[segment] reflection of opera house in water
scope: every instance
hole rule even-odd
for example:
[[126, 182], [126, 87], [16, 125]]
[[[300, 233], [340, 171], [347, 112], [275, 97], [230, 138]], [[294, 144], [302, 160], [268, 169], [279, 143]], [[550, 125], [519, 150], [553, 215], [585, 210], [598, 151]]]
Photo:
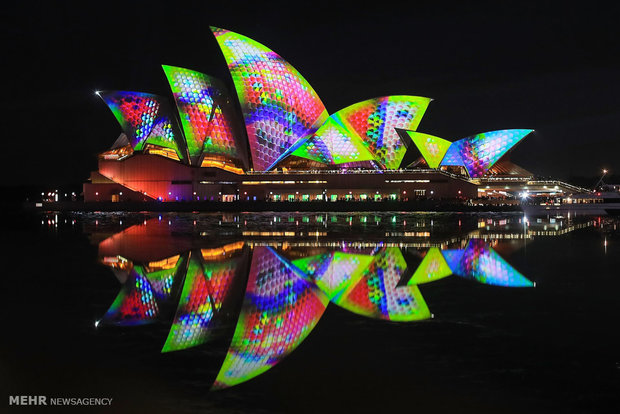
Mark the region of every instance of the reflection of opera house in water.
[[422, 233], [397, 241], [388, 234], [376, 240], [331, 241], [306, 233], [298, 233], [293, 237], [280, 237], [286, 232], [274, 232], [278, 236], [227, 236], [214, 245], [213, 238], [190, 232], [192, 225], [154, 218], [130, 227], [99, 242], [99, 255], [102, 263], [111, 267], [122, 286], [115, 300], [96, 324], [99, 330], [107, 326], [127, 327], [157, 323], [169, 326], [168, 335], [160, 337], [162, 353], [208, 346], [213, 339], [226, 337], [229, 344], [214, 385], [215, 389], [236, 385], [263, 373], [291, 353], [311, 332], [330, 303], [362, 316], [381, 320], [403, 322], [419, 321], [431, 318], [432, 314], [421, 293], [425, 284], [449, 277], [463, 278], [473, 282], [504, 287], [526, 288], [536, 285], [503, 258], [535, 236], [563, 234], [588, 223], [578, 225], [557, 221], [527, 225], [520, 231], [519, 218], [499, 220], [481, 218], [476, 228], [456, 236], [448, 234], [436, 240]]
[[[510, 129], [486, 132], [451, 141], [417, 131], [431, 98], [405, 95], [384, 96], [353, 104], [330, 115], [314, 90], [295, 68], [270, 49], [247, 37], [227, 30], [212, 28], [230, 71], [236, 94], [230, 93], [222, 81], [193, 70], [170, 66], [163, 66], [177, 109], [165, 97], [141, 92], [111, 91], [97, 92], [113, 112], [123, 131], [110, 150], [100, 154], [98, 169], [84, 185], [85, 201], [251, 201], [327, 201], [350, 200], [368, 201], [430, 199], [469, 199], [481, 196], [511, 197], [530, 185], [533, 192], [532, 174], [510, 162], [506, 154], [532, 131], [528, 129]], [[539, 186], [542, 193], [561, 194], [566, 187], [547, 184]]]

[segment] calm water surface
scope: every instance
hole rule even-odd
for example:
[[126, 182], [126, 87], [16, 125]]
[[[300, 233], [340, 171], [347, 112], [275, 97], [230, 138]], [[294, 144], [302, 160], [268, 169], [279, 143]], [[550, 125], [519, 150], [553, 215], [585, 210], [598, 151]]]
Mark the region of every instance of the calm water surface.
[[[396, 411], [497, 413], [566, 412], [617, 412], [620, 408], [620, 337], [618, 333], [620, 278], [620, 220], [608, 217], [525, 217], [521, 214], [322, 213], [168, 214], [145, 213], [63, 214], [51, 212], [39, 215], [7, 215], [5, 229], [5, 334], [2, 343], [2, 383], [7, 395], [45, 395], [49, 397], [113, 397], [112, 407], [71, 408], [76, 412], [392, 412]], [[38, 412], [52, 411], [51, 407], [31, 407]]]

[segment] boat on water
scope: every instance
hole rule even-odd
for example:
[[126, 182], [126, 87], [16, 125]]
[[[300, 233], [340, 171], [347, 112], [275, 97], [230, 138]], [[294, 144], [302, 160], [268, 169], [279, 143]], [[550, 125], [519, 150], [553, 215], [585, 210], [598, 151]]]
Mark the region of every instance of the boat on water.
[[523, 204], [522, 209], [528, 215], [545, 215], [551, 213], [573, 213], [577, 215], [620, 215], [620, 192], [616, 191], [595, 191], [591, 192], [575, 194], [555, 201], [539, 204]]

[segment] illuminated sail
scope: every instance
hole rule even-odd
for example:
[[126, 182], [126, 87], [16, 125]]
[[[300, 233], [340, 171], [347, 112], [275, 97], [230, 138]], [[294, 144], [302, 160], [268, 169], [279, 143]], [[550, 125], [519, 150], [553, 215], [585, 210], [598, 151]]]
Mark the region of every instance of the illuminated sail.
[[336, 252], [329, 253], [296, 260], [291, 263], [308, 275], [325, 294], [331, 299], [337, 297], [347, 286], [358, 281], [361, 276], [366, 270], [374, 258], [368, 255], [354, 254], [345, 253], [336, 251]]
[[456, 275], [469, 279], [472, 279], [484, 284], [508, 287], [532, 287], [533, 283], [510, 265], [502, 258], [483, 240], [479, 239], [471, 239], [466, 247], [460, 260], [453, 270]]
[[340, 123], [338, 122], [337, 118], [330, 117], [328, 121], [310, 138], [302, 144], [299, 148], [292, 152], [292, 155], [298, 156], [329, 164], [338, 164], [361, 161], [368, 161], [374, 159], [373, 155], [368, 151], [359, 137]]
[[400, 249], [395, 247], [390, 247], [384, 249], [374, 256], [372, 262], [361, 278], [351, 283], [333, 302], [349, 311], [372, 318], [396, 321], [412, 321], [430, 318], [430, 312], [419, 290], [415, 285], [398, 287], [397, 285], [406, 269], [407, 265]]
[[212, 319], [214, 311], [210, 290], [201, 263], [197, 258], [192, 256], [189, 261], [184, 283], [176, 314], [167, 339], [162, 349], [162, 352], [174, 351], [199, 345], [207, 341], [209, 333], [209, 325]]
[[310, 333], [322, 315], [328, 302], [327, 298], [315, 285], [296, 274], [296, 270], [269, 248], [260, 246], [254, 249], [251, 263], [248, 283], [244, 301], [231, 344], [221, 369], [213, 386], [214, 389], [226, 388], [246, 381], [268, 370], [293, 351]]
[[159, 312], [159, 308], [152, 288], [147, 278], [142, 275], [143, 271], [139, 266], [134, 266], [129, 275], [128, 279], [122, 286], [121, 290], [108, 310], [101, 319], [103, 323], [121, 326], [125, 326], [140, 325], [154, 322]]
[[191, 253], [188, 267], [176, 314], [167, 339], [161, 352], [176, 351], [200, 345], [210, 340], [214, 330], [220, 326], [226, 313], [222, 310], [225, 304], [231, 296], [234, 280], [244, 268], [246, 256], [237, 254], [242, 251], [245, 242], [239, 241], [213, 248], [201, 249], [199, 253]]
[[435, 247], [431, 247], [428, 251], [408, 282], [408, 285], [416, 285], [430, 282], [438, 280], [453, 274], [439, 248]]
[[168, 105], [164, 97], [146, 93], [121, 91], [106, 91], [98, 93], [111, 110], [127, 136], [132, 147], [137, 151], [146, 150], [149, 144], [172, 150], [176, 154], [176, 158], [182, 160], [186, 158], [184, 152], [184, 140]]
[[484, 176], [489, 169], [516, 144], [533, 131], [529, 129], [511, 129], [507, 130], [500, 130], [482, 133], [459, 140], [452, 143], [446, 153], [440, 165], [445, 166], [463, 165], [471, 178], [478, 178]]
[[323, 104], [314, 90], [295, 68], [277, 54], [263, 45], [245, 36], [227, 30], [211, 27], [213, 32], [227, 62], [241, 105], [250, 146], [252, 160], [254, 169], [259, 171], [271, 169], [282, 155], [299, 141], [311, 136], [327, 119], [328, 115]]
[[458, 271], [460, 264], [460, 260], [462, 259], [464, 250], [462, 249], [447, 249], [441, 251], [442, 255], [446, 262], [452, 273], [456, 273]]
[[232, 116], [228, 110], [227, 97], [224, 87], [218, 80], [205, 74], [185, 68], [163, 65], [164, 70], [171, 88], [179, 113], [185, 136], [190, 157], [192, 164], [197, 165], [203, 155], [208, 156], [219, 156], [233, 163], [237, 162], [242, 152], [243, 145], [235, 139]]
[[399, 168], [406, 151], [406, 145], [395, 129], [416, 130], [431, 100], [430, 98], [411, 96], [386, 96], [357, 103], [341, 110], [330, 116], [328, 121], [309, 139], [303, 142], [292, 153], [293, 155], [330, 164], [338, 164], [362, 161], [375, 161], [383, 168], [394, 169]]
[[146, 267], [139, 267], [144, 270], [144, 276], [148, 279], [157, 300], [162, 301], [168, 300], [172, 292], [172, 287], [180, 267], [184, 262], [179, 254], [178, 255], [155, 262], [150, 262]]
[[451, 144], [451, 142], [438, 137], [413, 131], [405, 131], [410, 137], [424, 158], [430, 168], [438, 168], [447, 151]]

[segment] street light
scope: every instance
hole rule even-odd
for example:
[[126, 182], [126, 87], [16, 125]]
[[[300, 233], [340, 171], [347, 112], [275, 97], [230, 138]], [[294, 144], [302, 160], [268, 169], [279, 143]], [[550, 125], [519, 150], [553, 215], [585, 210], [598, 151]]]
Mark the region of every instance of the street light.
[[598, 185], [604, 185], [603, 180], [605, 176], [608, 172], [607, 168], [602, 170], [603, 173], [601, 177], [598, 181], [594, 187], [594, 191], [595, 190], [600, 186]]

